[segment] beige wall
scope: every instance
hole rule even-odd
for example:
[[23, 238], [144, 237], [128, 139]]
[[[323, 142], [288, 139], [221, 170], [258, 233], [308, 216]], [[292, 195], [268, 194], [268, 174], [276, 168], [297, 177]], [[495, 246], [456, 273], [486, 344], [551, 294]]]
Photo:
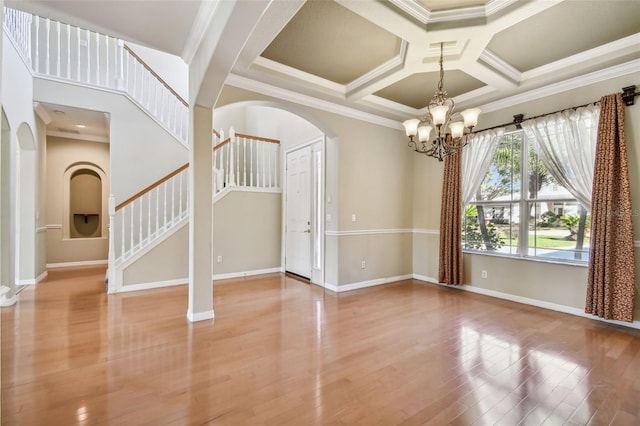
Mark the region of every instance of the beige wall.
[[[326, 282], [341, 285], [412, 273], [422, 278], [433, 279], [438, 277], [438, 260], [440, 205], [442, 185], [442, 164], [408, 150], [402, 132], [275, 99], [233, 87], [225, 87], [218, 105], [250, 100], [271, 101], [313, 117], [336, 135], [335, 153], [328, 153], [327, 172], [327, 196], [333, 197], [333, 204], [327, 204], [327, 212], [335, 212], [332, 221], [325, 224], [330, 234], [326, 238]], [[475, 254], [465, 254], [466, 283], [470, 286], [583, 310], [586, 288], [586, 267], [564, 265]], [[528, 117], [587, 103], [635, 82], [629, 77], [621, 77], [481, 115], [479, 129], [511, 121], [514, 114], [523, 113]], [[637, 105], [626, 109], [626, 127], [634, 212], [634, 228], [640, 227], [640, 196], [640, 109]], [[392, 237], [388, 234], [359, 232], [412, 228], [412, 236], [407, 238], [398, 233]], [[640, 319], [640, 300], [636, 291], [636, 319]], [[361, 269], [362, 257], [367, 257], [367, 271]], [[479, 278], [482, 270], [487, 270], [488, 279]], [[357, 214], [357, 222], [350, 221], [352, 213]], [[636, 261], [640, 267], [640, 253], [636, 253]], [[636, 245], [640, 245], [640, 237], [635, 237]], [[405, 255], [411, 260], [405, 265]]]
[[[103, 143], [55, 137], [47, 137], [46, 190], [47, 264], [100, 260], [106, 260], [108, 256], [108, 235], [104, 231], [101, 238], [70, 238], [70, 222], [68, 213], [74, 213], [65, 206], [65, 190], [68, 198], [69, 182], [65, 180], [65, 173], [71, 167], [78, 164], [89, 164], [97, 166], [109, 177], [109, 144]], [[108, 202], [107, 198], [103, 196], [101, 216], [100, 220], [103, 225], [108, 222], [106, 207]], [[103, 180], [102, 184], [105, 189], [104, 194], [109, 194], [109, 178]]]
[[[326, 229], [331, 235], [326, 236], [325, 281], [330, 284], [340, 286], [411, 274], [412, 237], [406, 231], [412, 228], [413, 168], [414, 154], [407, 148], [403, 131], [374, 124], [284, 101], [226, 85], [216, 107], [244, 101], [269, 101], [308, 119], [328, 136], [326, 159], [326, 213], [331, 214], [331, 221], [326, 221]], [[361, 269], [361, 260], [366, 262], [366, 270]], [[356, 222], [350, 219], [356, 214]]]
[[[238, 191], [230, 193], [215, 203], [213, 209], [213, 275], [232, 274], [277, 268], [281, 266], [280, 248], [281, 230], [281, 195], [277, 193], [245, 192]], [[188, 271], [188, 226], [185, 226], [132, 264], [123, 270], [123, 286], [181, 280], [187, 283]], [[217, 256], [222, 256], [222, 263], [217, 263]]]
[[[586, 291], [587, 270], [586, 266], [572, 266], [467, 253], [464, 257], [465, 282], [469, 285], [483, 289], [497, 291], [508, 295], [517, 296], [584, 310]], [[479, 123], [480, 129], [511, 121], [514, 114], [524, 113], [526, 118], [598, 100], [603, 95], [621, 91], [621, 88], [638, 82], [629, 77], [623, 77], [561, 93], [502, 110], [481, 115]], [[638, 169], [640, 165], [640, 106], [626, 107], [626, 132], [634, 217], [635, 239], [638, 247], [640, 224], [640, 177]], [[414, 198], [414, 221], [416, 228], [439, 228], [440, 185], [429, 188], [416, 187]], [[438, 263], [432, 258], [437, 256], [439, 240], [437, 235], [418, 235], [414, 236], [414, 272], [427, 277], [438, 278]], [[415, 173], [417, 182], [432, 173], [433, 162], [427, 161], [420, 167], [416, 164]], [[640, 320], [640, 298], [636, 289], [636, 301], [635, 320]], [[640, 253], [636, 246], [636, 269], [640, 272]], [[486, 270], [488, 275], [486, 279], [481, 278], [481, 270]], [[438, 210], [427, 205], [427, 200], [438, 206]], [[640, 287], [636, 277], [636, 288]]]
[[[213, 213], [213, 239], [214, 243], [213, 254], [213, 271], [214, 275], [274, 268], [281, 267], [281, 194], [277, 193], [241, 192], [231, 192], [221, 200], [215, 203]], [[217, 262], [218, 256], [222, 256], [222, 263]]]

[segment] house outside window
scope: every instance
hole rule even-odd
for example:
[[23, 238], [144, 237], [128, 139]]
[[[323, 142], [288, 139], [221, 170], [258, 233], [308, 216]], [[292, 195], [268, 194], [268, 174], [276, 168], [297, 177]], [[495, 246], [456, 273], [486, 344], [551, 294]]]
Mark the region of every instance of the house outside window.
[[508, 256], [549, 260], [571, 263], [587, 263], [589, 254], [590, 230], [590, 214], [572, 194], [556, 180], [541, 160], [533, 142], [522, 130], [502, 135], [490, 165], [478, 189], [464, 208], [462, 240], [464, 250], [475, 252], [482, 252]]

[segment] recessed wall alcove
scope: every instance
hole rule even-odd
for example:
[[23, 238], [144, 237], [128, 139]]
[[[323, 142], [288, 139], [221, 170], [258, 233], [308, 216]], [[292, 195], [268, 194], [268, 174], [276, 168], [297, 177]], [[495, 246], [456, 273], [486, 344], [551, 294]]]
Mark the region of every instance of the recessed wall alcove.
[[72, 173], [70, 177], [69, 186], [69, 206], [70, 238], [100, 238], [102, 235], [101, 231], [102, 213], [102, 179], [94, 170], [83, 168]]

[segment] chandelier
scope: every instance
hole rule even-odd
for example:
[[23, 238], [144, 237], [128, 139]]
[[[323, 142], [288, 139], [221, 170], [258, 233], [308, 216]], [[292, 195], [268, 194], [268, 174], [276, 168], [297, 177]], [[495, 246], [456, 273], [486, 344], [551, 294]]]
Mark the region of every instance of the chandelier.
[[[481, 110], [477, 108], [466, 109], [460, 113], [454, 112], [455, 105], [453, 99], [449, 98], [444, 88], [443, 51], [443, 43], [440, 43], [440, 77], [436, 93], [427, 107], [428, 115], [420, 119], [414, 118], [403, 122], [409, 141], [408, 145], [417, 152], [436, 158], [440, 161], [456, 152], [468, 144], [467, 136], [476, 124]], [[435, 129], [435, 138], [429, 143], [431, 133]], [[417, 136], [418, 141], [413, 140]], [[450, 133], [446, 132], [449, 127]]]

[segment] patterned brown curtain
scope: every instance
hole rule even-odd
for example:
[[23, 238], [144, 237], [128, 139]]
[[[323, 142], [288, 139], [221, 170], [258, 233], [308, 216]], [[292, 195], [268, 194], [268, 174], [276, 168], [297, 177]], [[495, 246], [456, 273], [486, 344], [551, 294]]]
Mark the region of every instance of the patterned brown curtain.
[[461, 230], [462, 207], [461, 192], [461, 152], [457, 153], [446, 158], [444, 164], [444, 171], [441, 206], [440, 229], [439, 272], [439, 282], [454, 285], [463, 285], [463, 272]]
[[589, 262], [588, 283], [585, 312], [608, 319], [633, 322], [635, 273], [631, 201], [624, 124], [624, 105], [620, 93], [602, 97], [596, 152], [592, 196], [590, 258]]

